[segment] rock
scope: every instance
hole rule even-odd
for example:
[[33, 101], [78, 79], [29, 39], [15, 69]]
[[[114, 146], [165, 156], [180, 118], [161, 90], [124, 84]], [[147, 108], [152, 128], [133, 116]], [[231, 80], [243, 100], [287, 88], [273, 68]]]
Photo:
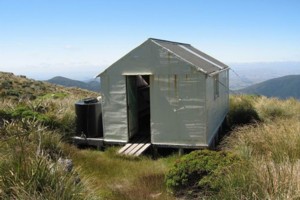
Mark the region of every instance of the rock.
[[67, 172], [71, 172], [73, 168], [73, 163], [71, 159], [69, 159], [59, 158], [57, 162], [59, 166], [60, 165], [63, 169], [63, 170]]
[[159, 198], [160, 197], [162, 193], [160, 192], [161, 193], [151, 194], [150, 197], [154, 199], [156, 198]]

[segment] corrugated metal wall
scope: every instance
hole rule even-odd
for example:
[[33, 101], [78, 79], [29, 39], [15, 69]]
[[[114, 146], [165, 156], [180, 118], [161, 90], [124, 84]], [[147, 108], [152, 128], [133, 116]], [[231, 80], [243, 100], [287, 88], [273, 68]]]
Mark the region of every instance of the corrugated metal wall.
[[128, 142], [127, 114], [126, 88], [124, 76], [120, 75], [113, 75], [105, 73], [101, 77], [101, 82], [102, 88], [101, 86], [102, 100], [102, 116], [103, 124], [104, 138], [106, 141], [119, 142]]
[[[101, 92], [103, 97], [102, 104], [104, 137], [105, 141], [120, 142], [128, 142], [127, 110], [126, 89], [126, 75], [153, 74], [160, 76], [169, 76], [169, 74], [190, 74], [194, 72], [194, 68], [191, 66], [187, 66], [186, 63], [169, 53], [167, 50], [163, 49], [149, 41], [148, 41], [132, 51], [115, 63], [101, 74]], [[158, 106], [156, 111], [161, 115], [166, 108], [161, 107], [157, 104], [154, 106]], [[151, 88], [156, 84], [152, 81], [150, 88]], [[150, 109], [155, 108], [152, 105]], [[152, 95], [150, 94], [152, 99]]]
[[152, 76], [151, 94], [151, 130], [152, 134], [151, 138], [153, 144], [169, 145], [197, 146], [206, 144], [206, 123], [205, 100], [205, 76], [200, 72], [193, 74], [169, 75], [156, 75]]
[[213, 77], [208, 77], [206, 83], [206, 88], [207, 94], [206, 98], [207, 106], [207, 121], [208, 119], [207, 141], [208, 145], [215, 134], [218, 130], [219, 127], [223, 121], [229, 110], [229, 97], [228, 70], [225, 71], [221, 72], [219, 75], [219, 97], [215, 98], [214, 95], [214, 81]]
[[[199, 146], [206, 146], [210, 140], [223, 119], [228, 110], [228, 94], [224, 87], [220, 85], [220, 97], [214, 101], [213, 90], [213, 80], [201, 72], [196, 71], [194, 67], [188, 64], [164, 49], [148, 41], [126, 55], [101, 74], [101, 90], [103, 98], [102, 106], [103, 118], [104, 139], [108, 142], [128, 142], [127, 110], [126, 89], [126, 75], [150, 74], [150, 80], [151, 123], [151, 142], [155, 144], [166, 145]], [[220, 74], [220, 82], [228, 85], [227, 78], [228, 72], [225, 71]]]

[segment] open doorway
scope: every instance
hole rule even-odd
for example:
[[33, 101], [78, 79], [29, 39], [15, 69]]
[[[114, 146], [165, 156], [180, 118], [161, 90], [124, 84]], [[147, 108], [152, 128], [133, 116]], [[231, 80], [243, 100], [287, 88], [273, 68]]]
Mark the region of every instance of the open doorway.
[[150, 138], [150, 81], [150, 75], [131, 75], [126, 77], [126, 83], [127, 103], [128, 125], [129, 140], [138, 137]]

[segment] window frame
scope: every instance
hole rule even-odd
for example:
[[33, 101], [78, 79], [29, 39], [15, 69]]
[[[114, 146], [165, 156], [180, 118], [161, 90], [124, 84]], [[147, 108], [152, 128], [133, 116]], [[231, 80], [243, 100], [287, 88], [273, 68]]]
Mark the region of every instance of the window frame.
[[219, 82], [219, 74], [217, 74], [213, 76], [213, 83], [214, 93], [214, 97], [215, 101], [220, 95], [219, 86], [220, 83]]

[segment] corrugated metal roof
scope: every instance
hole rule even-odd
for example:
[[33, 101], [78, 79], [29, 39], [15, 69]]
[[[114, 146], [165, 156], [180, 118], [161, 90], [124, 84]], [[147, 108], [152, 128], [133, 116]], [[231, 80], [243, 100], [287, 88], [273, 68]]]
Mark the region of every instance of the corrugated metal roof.
[[189, 44], [170, 41], [163, 40], [152, 38], [150, 38], [150, 40], [171, 52], [187, 62], [188, 62], [196, 67], [200, 70], [207, 74], [223, 70], [224, 69], [228, 68], [228, 66], [195, 48]]

